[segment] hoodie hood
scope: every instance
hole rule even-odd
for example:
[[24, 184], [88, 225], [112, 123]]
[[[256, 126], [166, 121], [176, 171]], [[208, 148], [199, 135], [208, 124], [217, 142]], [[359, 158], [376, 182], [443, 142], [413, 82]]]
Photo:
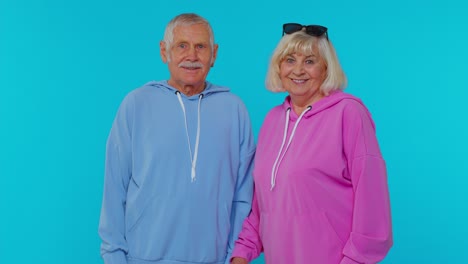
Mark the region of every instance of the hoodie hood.
[[[190, 100], [198, 100], [200, 94], [201, 95], [205, 98], [215, 93], [225, 92], [229, 92], [230, 90], [229, 88], [215, 85], [207, 81], [205, 82], [206, 86], [205, 88], [201, 93], [190, 96], [187, 96], [182, 93], [180, 93], [182, 97], [184, 97]], [[165, 81], [151, 81], [145, 84], [144, 86], [146, 86], [158, 88], [166, 90], [175, 94], [178, 90], [170, 85], [168, 84], [167, 80], [163, 80]]]
[[[347, 100], [348, 99], [353, 100], [364, 106], [363, 102], [358, 98], [350, 94], [345, 93], [341, 91], [337, 91], [324, 97], [318, 101], [311, 105], [310, 104], [311, 109], [304, 114], [303, 118], [308, 118], [335, 105], [343, 100]], [[291, 100], [290, 96], [287, 96], [284, 101], [283, 106], [285, 112], [288, 108], [292, 108], [291, 104]], [[299, 116], [292, 110], [289, 116], [292, 121], [296, 120]]]

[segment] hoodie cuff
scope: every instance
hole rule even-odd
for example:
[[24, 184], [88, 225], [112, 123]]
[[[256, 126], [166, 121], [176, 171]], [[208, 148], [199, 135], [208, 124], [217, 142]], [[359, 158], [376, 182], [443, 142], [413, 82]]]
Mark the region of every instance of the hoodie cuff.
[[231, 258], [231, 253], [233, 253], [228, 250], [224, 263], [225, 264], [230, 264], [231, 260], [232, 256]]
[[355, 261], [350, 258], [349, 258], [345, 256], [344, 257], [341, 261], [340, 264], [360, 264], [360, 262]]
[[120, 250], [118, 250], [118, 251], [106, 253], [102, 255], [102, 257], [104, 261], [105, 264], [127, 264], [127, 260], [126, 256], [124, 252]]
[[229, 264], [232, 259], [232, 258], [237, 257], [243, 258], [248, 260], [248, 262], [251, 262], [253, 258], [251, 253], [250, 255], [247, 250], [242, 250], [237, 244], [233, 251], [229, 259]]

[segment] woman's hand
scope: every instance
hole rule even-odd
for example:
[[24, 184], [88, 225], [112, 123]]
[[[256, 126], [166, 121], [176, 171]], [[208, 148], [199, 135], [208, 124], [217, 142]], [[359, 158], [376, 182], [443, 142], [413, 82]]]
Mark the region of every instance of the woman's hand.
[[231, 262], [231, 264], [248, 264], [248, 261], [246, 259], [239, 257], [234, 257]]

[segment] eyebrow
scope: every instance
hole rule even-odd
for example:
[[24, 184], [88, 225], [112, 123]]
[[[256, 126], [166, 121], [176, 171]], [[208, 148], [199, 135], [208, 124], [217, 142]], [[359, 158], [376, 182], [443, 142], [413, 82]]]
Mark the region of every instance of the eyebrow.
[[178, 44], [181, 43], [185, 43], [198, 45], [201, 44], [205, 45], [209, 45], [209, 42], [202, 41], [198, 42], [193, 42], [190, 40], [180, 40], [176, 42], [173, 42]]
[[319, 57], [314, 54], [311, 55], [309, 55], [305, 57], [306, 59], [309, 58], [315, 58]]
[[[305, 56], [306, 59], [311, 58], [318, 58], [318, 56], [314, 54], [309, 55]], [[286, 58], [287, 57], [294, 57], [293, 55], [298, 53], [290, 53], [292, 54], [288, 54], [284, 57]]]

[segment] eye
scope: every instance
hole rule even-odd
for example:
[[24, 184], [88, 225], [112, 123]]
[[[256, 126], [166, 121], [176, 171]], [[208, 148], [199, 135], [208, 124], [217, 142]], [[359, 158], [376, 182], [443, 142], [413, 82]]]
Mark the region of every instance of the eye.
[[184, 49], [188, 46], [184, 43], [181, 43], [177, 46], [180, 48]]
[[202, 49], [206, 47], [202, 44], [198, 44], [197, 47], [198, 49]]
[[307, 60], [306, 59], [305, 64], [314, 64], [315, 63], [314, 60]]
[[291, 64], [295, 62], [296, 61], [292, 58], [286, 58], [285, 61], [286, 63]]

